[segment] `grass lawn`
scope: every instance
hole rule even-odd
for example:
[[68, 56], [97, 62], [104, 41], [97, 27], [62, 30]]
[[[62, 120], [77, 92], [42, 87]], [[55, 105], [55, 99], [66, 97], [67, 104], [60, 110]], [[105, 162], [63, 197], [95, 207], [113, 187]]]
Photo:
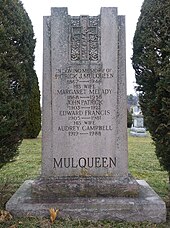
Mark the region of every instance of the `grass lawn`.
[[[12, 162], [3, 167], [0, 171], [0, 210], [4, 210], [5, 203], [24, 181], [29, 179], [33, 179], [40, 174], [41, 164], [41, 135], [36, 139], [28, 140], [24, 140], [22, 144], [19, 149], [21, 154]], [[129, 170], [133, 176], [137, 179], [142, 179], [146, 180], [155, 191], [168, 203], [168, 177], [166, 172], [162, 170], [156, 157], [154, 151], [154, 147], [150, 138], [148, 137], [144, 138], [140, 138], [134, 137], [129, 136], [128, 140], [129, 142]], [[49, 227], [63, 227], [68, 228], [79, 227], [87, 227], [91, 228], [96, 227], [104, 227], [109, 228], [116, 227], [120, 228], [125, 227], [129, 228], [133, 227], [137, 228], [138, 227], [166, 227], [170, 227], [170, 216], [168, 216], [166, 224], [153, 224], [145, 222], [143, 223], [112, 222], [106, 221], [98, 222], [96, 223], [88, 221], [57, 220], [52, 226], [49, 219], [25, 218], [14, 218], [10, 220], [3, 222], [0, 221], [0, 227], [2, 228], [6, 227], [11, 228], [31, 228], [38, 227], [42, 228]]]

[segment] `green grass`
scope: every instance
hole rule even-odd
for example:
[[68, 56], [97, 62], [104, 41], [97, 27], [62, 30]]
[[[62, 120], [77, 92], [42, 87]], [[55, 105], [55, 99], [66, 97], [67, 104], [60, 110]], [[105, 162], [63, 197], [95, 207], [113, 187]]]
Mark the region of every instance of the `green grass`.
[[[24, 140], [22, 144], [19, 149], [21, 154], [12, 162], [3, 167], [0, 171], [0, 210], [4, 210], [5, 204], [12, 195], [25, 180], [32, 179], [36, 178], [40, 173], [41, 165], [41, 136], [36, 139], [28, 140]], [[161, 197], [166, 201], [168, 201], [168, 176], [166, 172], [162, 170], [156, 157], [154, 151], [154, 147], [150, 138], [149, 137], [143, 138], [138, 138], [129, 136], [129, 170], [133, 176], [137, 179], [142, 179], [146, 180]], [[133, 223], [121, 222], [101, 221], [96, 223], [88, 221], [69, 220], [56, 220], [52, 226], [47, 218], [42, 219], [34, 218], [13, 218], [12, 220], [4, 222], [0, 222], [0, 228], [4, 228], [8, 227], [15, 228], [33, 228], [38, 227], [42, 228], [49, 227], [64, 227], [68, 228], [79, 227], [90, 227], [88, 228], [99, 227], [111, 228], [113, 227], [120, 228], [125, 227], [129, 228], [134, 227], [134, 228], [143, 227], [143, 228], [148, 227], [170, 227], [170, 217], [165, 224], [153, 224], [145, 222], [143, 223]]]
[[168, 194], [168, 177], [167, 172], [163, 171], [164, 170], [160, 167], [159, 162], [155, 154], [154, 150], [154, 146], [150, 137], [142, 138], [133, 137], [129, 137], [128, 143], [129, 147], [128, 149], [129, 153], [129, 169], [132, 175], [137, 179], [142, 179], [146, 180], [161, 197], [166, 197]]
[[19, 182], [23, 181], [27, 179], [34, 178], [40, 173], [41, 159], [41, 138], [39, 137], [36, 139], [25, 139], [21, 145], [19, 149], [20, 152], [18, 157], [16, 157], [16, 159], [10, 163], [9, 163], [1, 169], [0, 178], [1, 182], [3, 180], [5, 181], [9, 179], [13, 182], [15, 181]]

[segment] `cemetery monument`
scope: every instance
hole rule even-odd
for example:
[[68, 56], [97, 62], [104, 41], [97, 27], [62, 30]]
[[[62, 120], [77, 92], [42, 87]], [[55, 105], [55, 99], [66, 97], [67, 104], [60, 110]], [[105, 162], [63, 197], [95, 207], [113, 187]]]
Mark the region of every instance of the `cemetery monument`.
[[145, 137], [147, 136], [146, 129], [144, 126], [144, 118], [139, 104], [133, 107], [132, 120], [133, 124], [132, 122], [132, 126], [130, 130], [130, 135], [138, 137]]
[[144, 180], [137, 181], [128, 173], [127, 126], [126, 89], [126, 70], [125, 17], [117, 15], [117, 8], [103, 7], [99, 16], [70, 16], [66, 8], [51, 8], [51, 16], [44, 17], [43, 78], [43, 117], [42, 140], [42, 167], [41, 176], [35, 180], [27, 180], [7, 203], [6, 209], [16, 216], [49, 216], [49, 208], [59, 208], [61, 218], [71, 217], [75, 219], [101, 220], [106, 219], [114, 220], [164, 222], [166, 218], [166, 209], [165, 204], [160, 198], [149, 186]]

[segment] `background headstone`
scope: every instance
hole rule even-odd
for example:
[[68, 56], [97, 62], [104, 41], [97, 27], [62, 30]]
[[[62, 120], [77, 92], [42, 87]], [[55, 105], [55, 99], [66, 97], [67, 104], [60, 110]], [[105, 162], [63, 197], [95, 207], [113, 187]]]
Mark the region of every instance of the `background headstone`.
[[144, 119], [141, 109], [139, 105], [137, 105], [133, 107], [132, 120], [133, 124], [132, 122], [132, 126], [130, 130], [130, 135], [138, 137], [146, 137], [147, 135], [146, 128], [144, 126]]

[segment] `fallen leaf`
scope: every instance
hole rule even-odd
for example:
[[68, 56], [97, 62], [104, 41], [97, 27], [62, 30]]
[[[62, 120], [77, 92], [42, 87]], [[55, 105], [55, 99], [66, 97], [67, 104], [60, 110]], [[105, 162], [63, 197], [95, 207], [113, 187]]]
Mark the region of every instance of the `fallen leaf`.
[[1, 210], [0, 213], [0, 222], [8, 221], [12, 219], [12, 215], [7, 211], [5, 211]]
[[59, 212], [59, 209], [55, 210], [54, 208], [51, 208], [49, 209], [50, 213], [50, 220], [52, 224], [53, 224]]

